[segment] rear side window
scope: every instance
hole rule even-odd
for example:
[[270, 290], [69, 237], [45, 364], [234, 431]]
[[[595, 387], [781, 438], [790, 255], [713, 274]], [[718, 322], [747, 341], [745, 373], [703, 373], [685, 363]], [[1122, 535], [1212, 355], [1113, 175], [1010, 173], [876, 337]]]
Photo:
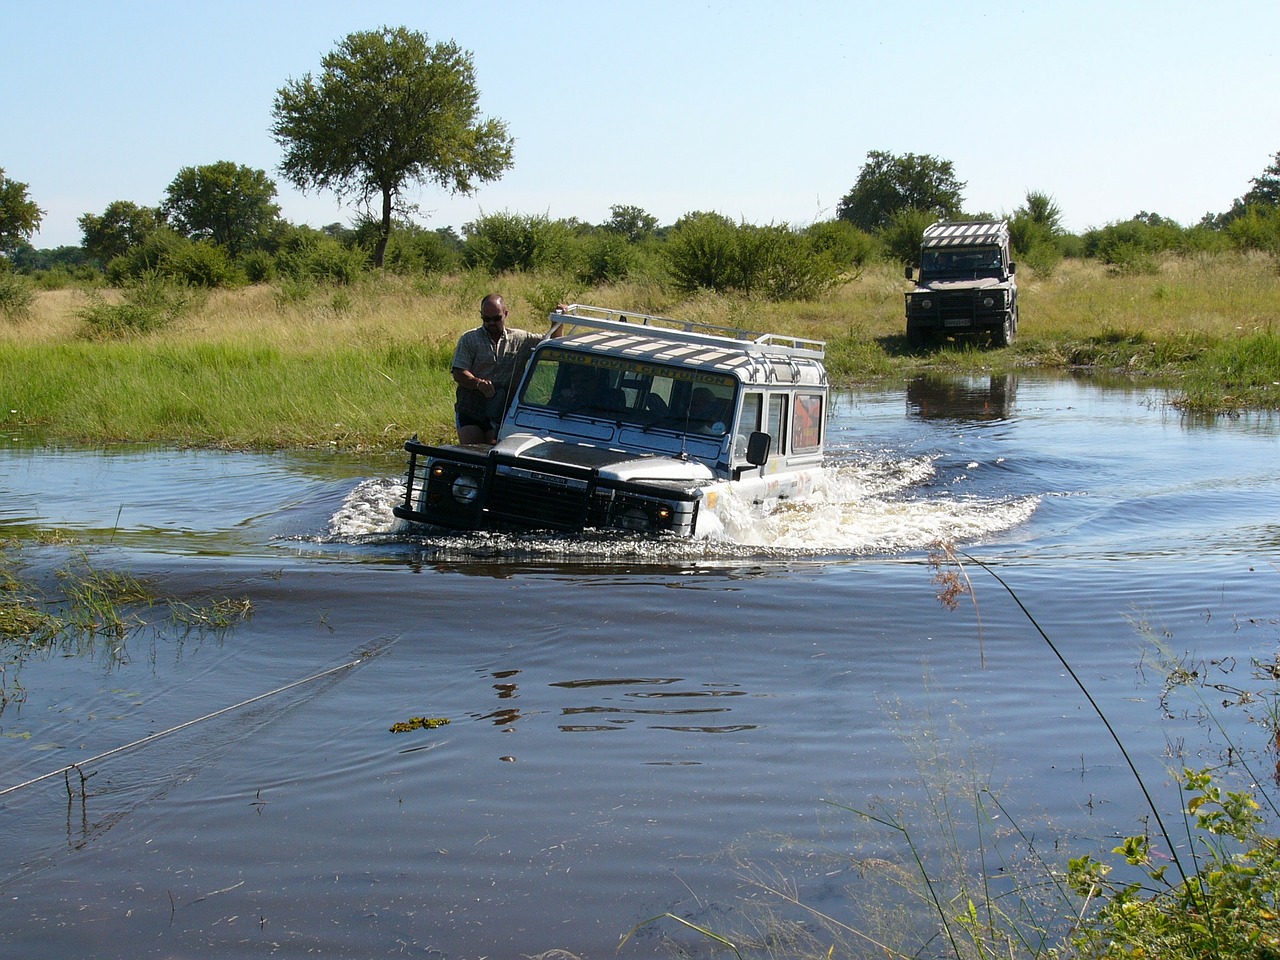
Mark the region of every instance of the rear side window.
[[792, 422], [792, 451], [797, 452], [805, 452], [819, 449], [822, 443], [821, 432], [823, 396], [819, 394], [795, 394]]

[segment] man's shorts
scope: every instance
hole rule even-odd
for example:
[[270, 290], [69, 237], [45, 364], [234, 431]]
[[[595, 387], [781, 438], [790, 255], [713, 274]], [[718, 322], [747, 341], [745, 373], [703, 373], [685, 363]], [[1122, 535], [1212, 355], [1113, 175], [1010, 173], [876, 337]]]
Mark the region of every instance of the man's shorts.
[[496, 431], [497, 423], [490, 418], [455, 409], [455, 423], [459, 429], [469, 426], [478, 428], [485, 432]]

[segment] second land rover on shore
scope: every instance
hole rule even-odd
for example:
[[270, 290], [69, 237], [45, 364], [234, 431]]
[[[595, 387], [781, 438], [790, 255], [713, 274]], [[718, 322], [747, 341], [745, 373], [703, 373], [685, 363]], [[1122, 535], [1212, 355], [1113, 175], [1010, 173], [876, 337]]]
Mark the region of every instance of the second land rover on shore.
[[996, 346], [1004, 347], [1013, 342], [1018, 326], [1016, 267], [1010, 256], [1010, 232], [1006, 221], [940, 221], [927, 227], [922, 238], [918, 277], [908, 265], [905, 277], [916, 285], [905, 294], [906, 332], [909, 344], [915, 349], [932, 346], [949, 336], [981, 336]]

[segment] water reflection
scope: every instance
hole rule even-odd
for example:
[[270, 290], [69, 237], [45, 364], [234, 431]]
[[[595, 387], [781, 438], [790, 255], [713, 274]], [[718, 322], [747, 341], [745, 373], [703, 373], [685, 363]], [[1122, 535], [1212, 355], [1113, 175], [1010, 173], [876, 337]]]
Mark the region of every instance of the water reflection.
[[1006, 419], [1011, 416], [1016, 399], [1018, 379], [1015, 374], [993, 375], [988, 377], [929, 374], [908, 381], [906, 392], [907, 409], [912, 415], [925, 419], [942, 419], [980, 422]]

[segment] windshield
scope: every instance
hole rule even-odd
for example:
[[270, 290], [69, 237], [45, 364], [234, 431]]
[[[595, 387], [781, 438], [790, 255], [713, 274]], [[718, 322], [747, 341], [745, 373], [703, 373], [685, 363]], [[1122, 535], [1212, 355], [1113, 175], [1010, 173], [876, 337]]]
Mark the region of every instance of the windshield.
[[615, 357], [591, 355], [553, 348], [536, 353], [521, 396], [521, 404], [554, 410], [562, 416], [577, 415], [600, 418], [647, 428], [665, 429], [720, 436], [727, 434], [734, 406], [736, 379], [732, 376], [672, 366], [631, 361]]
[[921, 271], [923, 275], [934, 277], [974, 278], [986, 276], [998, 276], [1001, 270], [1002, 262], [1000, 247], [973, 247], [962, 248], [926, 249], [922, 255]]

